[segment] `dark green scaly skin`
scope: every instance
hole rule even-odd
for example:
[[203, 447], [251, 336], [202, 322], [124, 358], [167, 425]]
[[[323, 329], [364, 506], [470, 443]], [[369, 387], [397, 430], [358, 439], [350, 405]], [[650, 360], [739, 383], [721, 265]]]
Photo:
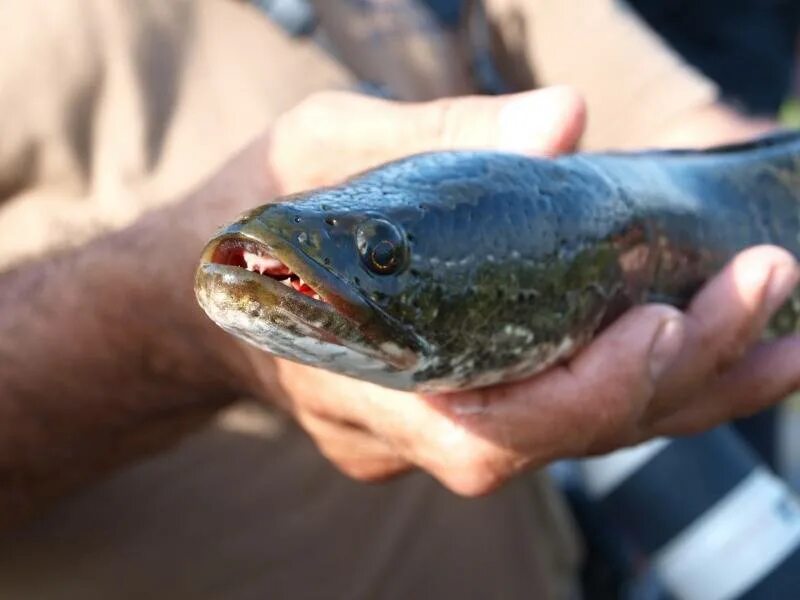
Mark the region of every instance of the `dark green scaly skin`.
[[[415, 156], [375, 169], [338, 186], [308, 193], [256, 210], [211, 241], [211, 248], [226, 236], [241, 235], [262, 242], [296, 271], [295, 265], [313, 262], [318, 273], [306, 279], [322, 294], [329, 280], [344, 284], [371, 308], [353, 322], [376, 349], [389, 337], [418, 357], [414, 366], [387, 366], [385, 376], [377, 377], [344, 363], [311, 360], [284, 346], [275, 350], [267, 335], [248, 335], [248, 326], [226, 327], [261, 346], [284, 355], [395, 387], [444, 390], [479, 386], [526, 376], [574, 353], [608, 323], [633, 304], [655, 299], [684, 307], [698, 287], [740, 249], [762, 243], [778, 244], [800, 257], [800, 135], [784, 135], [750, 144], [701, 152], [657, 152], [633, 154], [575, 155], [549, 161], [491, 152], [445, 152]], [[388, 220], [405, 233], [408, 259], [401, 270], [385, 276], [371, 272], [360, 259], [355, 243], [355, 227], [374, 216]], [[225, 327], [236, 298], [211, 303], [204, 265], [198, 273], [198, 296], [209, 315]], [[797, 301], [780, 315], [778, 330], [796, 328]], [[347, 313], [347, 304], [341, 301], [336, 308]]]

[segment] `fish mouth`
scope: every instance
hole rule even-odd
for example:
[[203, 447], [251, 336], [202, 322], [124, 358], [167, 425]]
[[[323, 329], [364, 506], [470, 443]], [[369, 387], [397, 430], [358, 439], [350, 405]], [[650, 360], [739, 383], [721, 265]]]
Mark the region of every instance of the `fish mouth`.
[[196, 275], [195, 290], [200, 304], [211, 318], [224, 327], [219, 316], [224, 313], [238, 312], [276, 321], [280, 326], [291, 327], [301, 323], [304, 334], [326, 343], [344, 347], [381, 361], [391, 368], [399, 370], [411, 369], [417, 362], [420, 343], [416, 337], [398, 329], [384, 314], [362, 296], [358, 290], [278, 236], [266, 238], [261, 231], [257, 237], [239, 230], [231, 232], [225, 230], [207, 244]]
[[210, 263], [244, 269], [280, 282], [299, 293], [314, 300], [327, 303], [327, 301], [298, 274], [271, 252], [267, 245], [249, 239], [233, 237], [221, 240], [213, 249], [210, 255]]

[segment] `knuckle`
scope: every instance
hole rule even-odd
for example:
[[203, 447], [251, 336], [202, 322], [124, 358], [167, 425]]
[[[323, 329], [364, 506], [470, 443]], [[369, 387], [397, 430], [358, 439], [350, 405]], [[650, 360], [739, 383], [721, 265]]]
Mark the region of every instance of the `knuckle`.
[[752, 324], [748, 321], [741, 321], [734, 323], [730, 323], [727, 331], [721, 332], [714, 328], [701, 328], [697, 333], [693, 346], [697, 349], [699, 362], [697, 366], [701, 375], [701, 383], [706, 383], [715, 379], [727, 371], [740, 360], [753, 340]]
[[655, 389], [648, 372], [637, 367], [618, 374], [602, 384], [593, 388], [583, 388], [583, 394], [592, 398], [591, 405], [592, 409], [591, 418], [587, 418], [585, 408], [572, 412], [571, 429], [566, 430], [561, 437], [565, 453], [581, 454], [590, 448], [599, 448], [612, 447], [638, 429], [647, 421], [653, 408]]
[[496, 452], [489, 450], [478, 444], [467, 442], [454, 451], [451, 448], [451, 453], [444, 465], [443, 480], [446, 486], [452, 491], [462, 496], [471, 497], [483, 495], [495, 489], [510, 475], [502, 466]]
[[723, 374], [742, 359], [752, 341], [752, 328], [749, 323], [742, 323], [733, 329], [729, 338], [722, 344], [710, 334], [704, 336], [702, 348], [711, 348], [711, 362], [708, 377], [713, 380]]
[[457, 470], [449, 473], [444, 480], [445, 486], [455, 493], [461, 496], [474, 498], [485, 495], [499, 487], [505, 479], [491, 472], [482, 470]]

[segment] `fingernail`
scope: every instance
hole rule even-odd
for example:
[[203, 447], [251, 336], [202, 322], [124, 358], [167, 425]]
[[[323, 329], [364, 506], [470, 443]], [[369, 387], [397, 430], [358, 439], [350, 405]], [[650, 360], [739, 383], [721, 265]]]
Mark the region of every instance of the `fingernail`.
[[665, 372], [670, 368], [677, 358], [683, 344], [684, 335], [682, 323], [679, 318], [675, 317], [666, 319], [659, 328], [655, 336], [650, 350], [649, 361], [650, 371], [653, 381], [658, 381]]
[[549, 154], [562, 149], [557, 147], [564, 135], [568, 119], [572, 118], [575, 109], [573, 96], [560, 87], [520, 94], [510, 99], [500, 110], [498, 117], [498, 125], [499, 131], [497, 141], [498, 149], [527, 154]]
[[770, 316], [780, 308], [786, 301], [796, 288], [800, 279], [800, 270], [795, 262], [790, 262], [773, 268], [769, 280], [763, 303], [766, 315]]

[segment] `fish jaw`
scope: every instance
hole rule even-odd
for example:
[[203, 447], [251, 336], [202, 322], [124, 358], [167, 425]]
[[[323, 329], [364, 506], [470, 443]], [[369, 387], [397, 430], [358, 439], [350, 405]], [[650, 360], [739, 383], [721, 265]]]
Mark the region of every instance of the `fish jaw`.
[[[246, 234], [235, 224], [212, 239], [206, 248], [195, 278], [195, 293], [200, 306], [215, 323], [233, 335], [274, 355], [400, 389], [413, 389], [413, 377], [420, 363], [420, 344], [409, 338], [407, 332], [398, 332], [377, 309], [359, 295], [357, 291], [318, 264], [293, 251], [287, 242], [260, 231], [253, 235], [251, 226]], [[240, 244], [244, 263], [228, 264], [223, 250]], [[302, 284], [291, 285], [259, 271], [283, 273], [279, 264]]]

